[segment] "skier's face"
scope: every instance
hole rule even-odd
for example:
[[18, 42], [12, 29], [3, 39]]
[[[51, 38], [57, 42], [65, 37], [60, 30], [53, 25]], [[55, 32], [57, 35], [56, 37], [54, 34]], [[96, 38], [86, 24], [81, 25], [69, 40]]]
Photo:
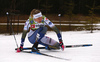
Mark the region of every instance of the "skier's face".
[[38, 17], [40, 18], [33, 19], [39, 23], [41, 23], [42, 19], [42, 17]]

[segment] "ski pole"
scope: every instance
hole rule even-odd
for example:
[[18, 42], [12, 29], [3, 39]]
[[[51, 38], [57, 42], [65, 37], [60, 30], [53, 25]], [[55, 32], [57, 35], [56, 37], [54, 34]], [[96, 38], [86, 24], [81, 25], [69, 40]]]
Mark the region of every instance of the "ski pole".
[[[16, 39], [15, 34], [13, 30], [11, 22], [10, 23], [10, 27], [12, 31], [15, 41], [17, 47], [18, 49], [18, 44]], [[9, 16], [9, 13], [7, 11], [6, 13], [7, 17], [10, 22]]]
[[[60, 28], [60, 33], [61, 31], [61, 14], [58, 14], [59, 18]], [[61, 34], [62, 34], [62, 33], [61, 32]]]

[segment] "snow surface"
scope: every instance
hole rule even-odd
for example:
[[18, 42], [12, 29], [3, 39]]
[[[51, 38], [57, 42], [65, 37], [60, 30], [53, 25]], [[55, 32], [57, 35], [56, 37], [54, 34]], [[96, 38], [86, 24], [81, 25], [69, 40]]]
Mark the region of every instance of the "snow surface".
[[[13, 35], [8, 36], [10, 35], [1, 34], [0, 37], [0, 62], [100, 62], [100, 31], [94, 31], [94, 33], [90, 33], [89, 31], [65, 31], [67, 32], [62, 32], [63, 40], [64, 44], [67, 45], [86, 44], [93, 44], [93, 46], [87, 47], [70, 48], [66, 48], [64, 51], [60, 50], [53, 50], [49, 51], [44, 49], [45, 50], [40, 50], [41, 52], [49, 55], [53, 55], [54, 56], [64, 58], [69, 59], [71, 60], [63, 60], [54, 58], [41, 55], [34, 54], [24, 53], [16, 53], [15, 49], [16, 47], [15, 41]], [[58, 40], [56, 35], [55, 32], [49, 31], [46, 35], [56, 40]], [[33, 45], [28, 41], [27, 37], [24, 44], [24, 47], [30, 47]], [[15, 35], [19, 46], [20, 43], [21, 33], [17, 35]], [[40, 44], [39, 46], [41, 46]]]

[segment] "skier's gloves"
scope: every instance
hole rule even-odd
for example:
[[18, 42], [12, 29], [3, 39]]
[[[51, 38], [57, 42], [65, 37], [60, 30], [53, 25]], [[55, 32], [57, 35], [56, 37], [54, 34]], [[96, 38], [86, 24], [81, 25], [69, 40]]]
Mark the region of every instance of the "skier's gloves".
[[21, 45], [17, 50], [17, 52], [21, 52], [23, 49], [23, 47]]
[[64, 45], [62, 41], [59, 41], [59, 43], [61, 47], [61, 48], [64, 52]]

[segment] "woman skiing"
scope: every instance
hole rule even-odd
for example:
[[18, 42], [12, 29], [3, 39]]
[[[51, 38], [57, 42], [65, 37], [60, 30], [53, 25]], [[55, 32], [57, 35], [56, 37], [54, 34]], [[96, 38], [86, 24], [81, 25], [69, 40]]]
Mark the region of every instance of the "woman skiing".
[[[61, 46], [62, 50], [64, 50], [64, 46], [62, 41], [62, 37], [58, 29], [57, 28], [49, 19], [42, 15], [41, 11], [37, 9], [33, 9], [30, 14], [30, 15], [29, 19], [25, 22], [24, 29], [22, 34], [20, 47], [17, 49], [17, 52], [21, 52], [23, 50], [24, 42], [27, 32], [29, 31], [28, 36], [28, 38], [31, 44], [32, 43], [33, 44], [32, 48], [32, 52], [40, 51], [38, 49], [38, 44], [40, 44], [46, 47], [46, 49], [50, 50], [51, 49], [60, 49]], [[46, 36], [45, 35], [47, 31], [47, 27], [44, 26], [47, 25], [55, 31], [57, 35], [59, 42], [56, 41], [51, 38], [50, 38]]]

